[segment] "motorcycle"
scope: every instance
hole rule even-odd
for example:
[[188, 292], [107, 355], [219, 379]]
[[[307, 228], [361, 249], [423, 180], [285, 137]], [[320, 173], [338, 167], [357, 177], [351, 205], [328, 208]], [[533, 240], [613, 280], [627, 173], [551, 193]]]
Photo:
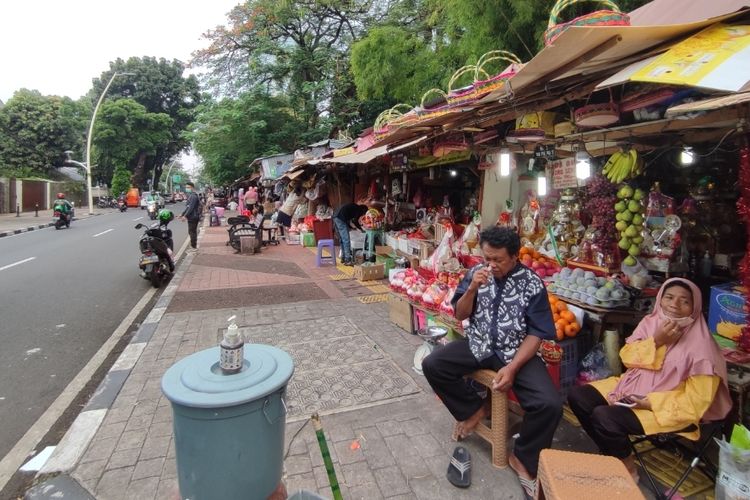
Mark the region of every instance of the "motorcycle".
[[135, 226], [135, 229], [147, 228], [139, 242], [141, 254], [139, 261], [139, 267], [141, 270], [141, 277], [150, 281], [155, 288], [159, 288], [162, 283], [170, 279], [174, 272], [173, 246], [172, 231], [167, 227], [169, 223], [155, 223], [150, 226], [146, 226], [140, 223]]
[[155, 201], [149, 201], [147, 204], [147, 213], [151, 220], [155, 220], [157, 217], [158, 213], [158, 209], [157, 202]]
[[127, 209], [127, 205], [124, 199], [121, 199], [117, 202], [120, 212], [125, 212]]
[[68, 229], [73, 218], [73, 209], [71, 209], [66, 213], [62, 205], [55, 204], [53, 208], [53, 219], [54, 225], [57, 231], [64, 225]]

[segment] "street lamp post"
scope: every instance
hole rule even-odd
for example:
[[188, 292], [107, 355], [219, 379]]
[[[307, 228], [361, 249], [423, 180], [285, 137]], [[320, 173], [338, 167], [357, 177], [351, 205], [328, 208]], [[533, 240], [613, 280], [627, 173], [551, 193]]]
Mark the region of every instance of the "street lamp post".
[[92, 136], [95, 120], [98, 110], [109, 88], [117, 76], [131, 76], [135, 73], [122, 73], [114, 72], [112, 76], [101, 94], [93, 111], [87, 137], [86, 156], [86, 160], [85, 164], [87, 172], [87, 181], [88, 205], [89, 215], [93, 215], [93, 201], [91, 173], [91, 161], [90, 159]]

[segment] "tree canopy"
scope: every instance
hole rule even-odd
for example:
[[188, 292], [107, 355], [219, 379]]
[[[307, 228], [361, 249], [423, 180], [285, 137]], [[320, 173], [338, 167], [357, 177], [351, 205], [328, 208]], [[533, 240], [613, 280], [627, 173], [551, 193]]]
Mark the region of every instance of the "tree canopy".
[[48, 177], [54, 166], [61, 166], [65, 150], [72, 150], [78, 154], [82, 151], [89, 109], [85, 103], [74, 101], [67, 97], [45, 96], [34, 90], [20, 89], [4, 106], [0, 107], [0, 175], [25, 177], [30, 176]]

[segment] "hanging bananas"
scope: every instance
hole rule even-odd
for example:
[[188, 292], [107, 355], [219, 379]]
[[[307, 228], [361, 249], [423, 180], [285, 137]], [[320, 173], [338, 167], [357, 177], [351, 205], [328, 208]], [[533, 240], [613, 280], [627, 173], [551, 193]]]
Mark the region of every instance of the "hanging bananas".
[[629, 179], [639, 176], [643, 173], [644, 162], [635, 149], [631, 147], [627, 152], [621, 148], [616, 152], [610, 156], [603, 168], [603, 173], [611, 183], [618, 184]]

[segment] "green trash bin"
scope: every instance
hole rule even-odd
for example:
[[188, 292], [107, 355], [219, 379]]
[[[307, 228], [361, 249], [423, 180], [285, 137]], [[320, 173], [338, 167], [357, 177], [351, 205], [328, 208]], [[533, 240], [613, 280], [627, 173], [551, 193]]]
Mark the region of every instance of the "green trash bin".
[[181, 498], [193, 500], [220, 499], [264, 500], [276, 489], [282, 477], [285, 421], [286, 417], [285, 390], [294, 370], [293, 361], [287, 353], [275, 347], [257, 344], [246, 344], [244, 348], [244, 363], [240, 373], [224, 375], [219, 366], [220, 347], [211, 348], [184, 358], [168, 369], [162, 379], [162, 391], [172, 404], [178, 479]]

